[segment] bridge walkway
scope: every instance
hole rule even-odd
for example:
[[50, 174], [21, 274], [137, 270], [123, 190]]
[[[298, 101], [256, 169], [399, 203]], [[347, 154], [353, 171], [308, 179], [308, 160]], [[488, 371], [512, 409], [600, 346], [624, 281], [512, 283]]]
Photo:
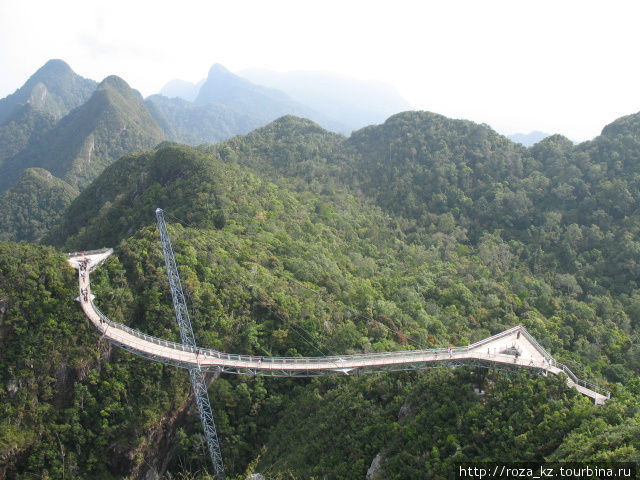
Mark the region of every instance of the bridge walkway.
[[208, 348], [188, 346], [154, 337], [109, 319], [94, 304], [90, 284], [90, 273], [112, 253], [112, 249], [70, 254], [68, 262], [78, 270], [80, 295], [77, 299], [87, 317], [107, 340], [134, 353], [154, 360], [187, 368], [196, 366], [205, 371], [216, 371], [229, 373], [271, 376], [303, 376], [342, 375], [466, 365], [478, 365], [490, 368], [521, 369], [544, 375], [566, 373], [568, 385], [594, 400], [595, 404], [602, 404], [610, 397], [610, 393], [594, 385], [579, 379], [566, 366], [559, 363], [521, 326], [517, 326], [467, 346], [420, 350], [412, 350], [319, 357], [273, 357], [224, 353]]

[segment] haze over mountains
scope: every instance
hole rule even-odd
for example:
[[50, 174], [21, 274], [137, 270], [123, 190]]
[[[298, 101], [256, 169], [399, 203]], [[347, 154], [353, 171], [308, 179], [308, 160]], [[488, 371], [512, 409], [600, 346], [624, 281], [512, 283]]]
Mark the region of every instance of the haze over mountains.
[[167, 136], [172, 140], [193, 144], [218, 141], [239, 134], [246, 133], [284, 115], [291, 114], [312, 119], [326, 128], [336, 131], [349, 130], [346, 125], [292, 99], [281, 91], [252, 83], [232, 73], [220, 64], [215, 64], [210, 70], [207, 78], [190, 89], [188, 82], [174, 80], [161, 90], [167, 95], [153, 95], [147, 98], [148, 104], [154, 104], [150, 109], [160, 124], [168, 123]]
[[166, 83], [160, 90], [159, 94], [168, 98], [181, 98], [192, 103], [196, 98], [201, 86], [206, 82], [206, 78], [196, 83], [198, 84], [179, 79], [174, 79]]
[[348, 135], [353, 131], [368, 125], [383, 123], [388, 117], [396, 113], [412, 109], [408, 102], [391, 86], [380, 82], [356, 80], [334, 74], [314, 72], [278, 72], [262, 69], [248, 69], [238, 72], [239, 75], [255, 83], [282, 90], [292, 98], [332, 118], [338, 118], [350, 127], [350, 131], [339, 131]]
[[[44, 168], [76, 188], [83, 186], [112, 161], [123, 154], [152, 145], [165, 139], [194, 145], [209, 142], [217, 142], [238, 134], [247, 133], [284, 115], [292, 114], [312, 119], [327, 129], [347, 133], [359, 125], [349, 125], [349, 107], [342, 110], [342, 118], [337, 118], [335, 107], [330, 115], [291, 98], [280, 90], [257, 85], [230, 72], [218, 63], [212, 67], [207, 78], [195, 86], [175, 79], [162, 90], [169, 96], [153, 95], [144, 100], [121, 79], [110, 77], [101, 83], [78, 76], [63, 60], [51, 60], [41, 68], [17, 91], [0, 101], [0, 192], [4, 191], [14, 183], [25, 168], [35, 167]], [[397, 102], [398, 108], [406, 106], [401, 102]]]
[[[261, 103], [251, 99], [257, 91], [262, 96], [285, 103], [278, 108], [282, 114], [292, 114], [310, 119], [328, 129], [347, 135], [353, 131], [368, 125], [382, 122], [392, 114], [411, 109], [410, 105], [391, 86], [378, 82], [356, 80], [333, 74], [313, 72], [290, 72], [284, 73], [258, 69], [242, 70], [237, 75], [230, 72], [220, 65], [214, 65], [208, 79], [204, 79], [196, 84], [178, 79], [168, 82], [161, 90], [161, 94], [169, 98], [178, 97], [188, 101], [202, 102], [203, 98], [213, 102], [228, 102], [235, 96], [234, 92], [241, 92], [243, 97], [241, 101], [234, 101], [235, 104], [243, 104], [251, 110]], [[216, 95], [212, 96], [204, 91], [200, 96], [200, 91], [205, 83], [219, 83], [215, 88]], [[223, 77], [225, 85], [221, 88], [219, 86]], [[275, 111], [265, 106], [264, 111]]]

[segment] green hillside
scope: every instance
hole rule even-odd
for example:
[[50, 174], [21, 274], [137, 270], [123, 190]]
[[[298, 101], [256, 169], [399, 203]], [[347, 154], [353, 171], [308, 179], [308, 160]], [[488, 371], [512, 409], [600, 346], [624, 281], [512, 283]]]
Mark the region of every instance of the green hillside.
[[335, 157], [341, 150], [346, 137], [325, 130], [312, 121], [289, 115], [281, 118], [244, 136], [239, 136], [215, 146], [202, 146], [202, 150], [227, 161], [250, 167], [261, 174], [265, 174], [274, 181], [284, 178], [304, 182], [304, 188], [310, 183], [331, 182], [336, 180], [338, 170], [330, 166], [335, 163]]
[[164, 139], [164, 134], [148, 112], [140, 96], [129, 87], [125, 81], [115, 76], [110, 76], [100, 83], [89, 100], [60, 120], [41, 141], [32, 143], [20, 153], [5, 161], [0, 171], [0, 191], [10, 187], [24, 169], [30, 167], [44, 168], [76, 188], [84, 188], [108, 165], [121, 156], [139, 150], [150, 149]]
[[[162, 338], [179, 339], [153, 212], [158, 207], [165, 209], [197, 342], [224, 351], [265, 355], [319, 355], [465, 345], [521, 323], [560, 361], [569, 364], [576, 374], [613, 390], [613, 399], [597, 408], [557, 377], [539, 378], [469, 369], [381, 374], [355, 378], [277, 379], [225, 376], [212, 380], [210, 392], [227, 472], [233, 478], [258, 470], [268, 478], [364, 478], [377, 472], [377, 478], [446, 478], [457, 463], [467, 461], [638, 460], [640, 412], [640, 294], [634, 269], [637, 159], [634, 119], [621, 119], [592, 142], [576, 146], [555, 135], [526, 150], [482, 125], [413, 111], [342, 138], [309, 121], [287, 116], [247, 135], [198, 149], [167, 143], [154, 150], [130, 154], [112, 163], [72, 201], [59, 222], [42, 240], [64, 251], [114, 246], [116, 253], [91, 277], [98, 307], [112, 318]], [[70, 299], [78, 295], [73, 273], [49, 247], [0, 243], [0, 388], [0, 406], [6, 426], [0, 439], [0, 472], [25, 478], [46, 468], [52, 478], [141, 478], [156, 473], [197, 479], [209, 467], [197, 414], [189, 401], [187, 372], [155, 364], [102, 344]], [[62, 365], [82, 365], [79, 374], [60, 380]], [[57, 345], [52, 363], [40, 365], [51, 354], [48, 345]]]
[[2, 169], [4, 161], [16, 155], [27, 147], [28, 145], [41, 143], [48, 133], [56, 123], [56, 119], [50, 114], [39, 110], [28, 104], [16, 108], [13, 112], [0, 126], [0, 169]]
[[25, 170], [15, 185], [0, 197], [0, 241], [22, 241], [37, 242], [48, 229], [56, 224], [61, 214], [71, 202], [74, 197], [78, 194], [77, 190], [62, 180], [55, 177], [49, 172], [43, 169], [35, 168]]
[[599, 295], [607, 289], [628, 294], [638, 287], [637, 254], [640, 244], [636, 241], [640, 220], [637, 206], [640, 201], [640, 153], [638, 115], [623, 118], [606, 127], [600, 137], [577, 146], [561, 136], [551, 136], [527, 150], [485, 126], [425, 112], [407, 112], [390, 118], [385, 124], [361, 129], [343, 142], [302, 120], [282, 119], [243, 138], [231, 140], [206, 150], [212, 154], [252, 167], [276, 181], [322, 190], [340, 185], [373, 201], [387, 212], [408, 222], [406, 231], [418, 241], [426, 234], [443, 232], [468, 245], [479, 247], [488, 234], [499, 237], [520, 253], [523, 261], [534, 271], [550, 273], [556, 271], [563, 276], [552, 281], [578, 293]]
[[[640, 353], [634, 345], [638, 310], [636, 296], [607, 294], [583, 296], [549, 273], [532, 270], [515, 244], [506, 243], [497, 233], [487, 233], [475, 247], [445, 230], [416, 234], [412, 223], [368, 205], [338, 186], [320, 193], [270, 184], [245, 167], [180, 146], [166, 146], [152, 153], [134, 155], [118, 161], [76, 199], [52, 241], [70, 249], [117, 245], [131, 285], [139, 323], [163, 312], [161, 323], [149, 322], [152, 334], [177, 339], [165, 287], [158, 238], [152, 227], [130, 237], [141, 227], [154, 224], [153, 208], [163, 206], [171, 221], [185, 224], [171, 230], [192, 308], [196, 335], [200, 343], [237, 352], [292, 355], [386, 350], [469, 343], [516, 324], [524, 324], [558, 359], [569, 363], [581, 375], [594, 380], [628, 383], [638, 375]], [[486, 394], [480, 397], [472, 393], [473, 374], [462, 372], [381, 375], [366, 379], [299, 381], [222, 378], [211, 386], [226, 461], [237, 473], [260, 454], [259, 469], [300, 478], [329, 471], [331, 477], [363, 476], [378, 452], [385, 458], [385, 476], [401, 478], [412, 464], [416, 471], [438, 464], [448, 468], [462, 460], [495, 459], [538, 460], [562, 450], [565, 438], [581, 438], [588, 418], [618, 407], [638, 411], [622, 384], [608, 383], [620, 398], [601, 410], [590, 407], [587, 401], [552, 378], [535, 382], [492, 374], [480, 381]], [[443, 392], [442, 413], [453, 407], [444, 398], [460, 397], [457, 413], [435, 415], [419, 410], [434, 389]], [[605, 418], [606, 429], [622, 433], [620, 459], [635, 459], [638, 445], [622, 426]], [[309, 151], [324, 151], [332, 141], [313, 125], [287, 118], [301, 129], [291, 137], [311, 135], [319, 144]], [[360, 409], [372, 415], [356, 414], [349, 426], [350, 449], [334, 439], [345, 427], [334, 418]], [[251, 135], [231, 142], [239, 152], [263, 152], [270, 149]], [[195, 419], [176, 458], [204, 461], [188, 448], [198, 426]], [[526, 410], [517, 430], [510, 430], [510, 401]], [[290, 430], [291, 422], [319, 429], [316, 435], [301, 443], [302, 430]], [[411, 450], [404, 447], [406, 439], [435, 428], [438, 433], [421, 437]], [[408, 402], [413, 413], [395, 428], [399, 411]], [[317, 412], [309, 402], [331, 399]], [[495, 444], [486, 445], [485, 436], [500, 433]], [[116, 304], [106, 303], [100, 307], [110, 315]], [[247, 164], [260, 163], [246, 153], [242, 157]], [[549, 423], [555, 412], [565, 420]], [[476, 430], [493, 418], [482, 435]], [[322, 462], [309, 462], [323, 451]], [[289, 147], [305, 152], [303, 143]], [[262, 132], [265, 139], [283, 138]], [[456, 421], [442, 422], [452, 414]], [[161, 302], [156, 292], [165, 291]]]
[[51, 168], [52, 173], [57, 174], [73, 185], [84, 187], [108, 165], [121, 156], [133, 151], [149, 149], [164, 139], [164, 135], [145, 107], [141, 97], [129, 87], [125, 81], [114, 75], [103, 80], [87, 103], [62, 120], [56, 128], [53, 135], [58, 134], [60, 139], [53, 144], [53, 150], [59, 153], [50, 155], [43, 163]]
[[[129, 475], [139, 478], [139, 469], [148, 469], [154, 458], [161, 457], [171, 450], [163, 433], [171, 428], [183, 410], [188, 391], [188, 382], [181, 371], [147, 363], [117, 350], [100, 341], [73, 299], [78, 293], [76, 272], [69, 267], [64, 256], [49, 248], [23, 243], [0, 243], [0, 386], [0, 475], [4, 478], [122, 478]], [[119, 298], [120, 314], [111, 313], [118, 318], [131, 316], [130, 295], [121, 265], [115, 261], [95, 276], [95, 281], [102, 285], [101, 294]]]

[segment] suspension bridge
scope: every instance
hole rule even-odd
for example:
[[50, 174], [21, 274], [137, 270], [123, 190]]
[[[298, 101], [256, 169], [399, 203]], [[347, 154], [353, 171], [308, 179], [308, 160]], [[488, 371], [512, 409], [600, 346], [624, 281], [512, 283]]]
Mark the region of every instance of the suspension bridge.
[[566, 384], [593, 400], [596, 405], [603, 405], [610, 396], [610, 392], [578, 378], [567, 366], [556, 361], [532, 336], [523, 326], [517, 326], [469, 345], [443, 348], [311, 357], [275, 357], [226, 353], [196, 345], [171, 246], [161, 210], [156, 211], [176, 317], [180, 328], [182, 343], [157, 338], [110, 319], [95, 305], [90, 283], [91, 273], [113, 253], [113, 249], [71, 253], [68, 257], [69, 264], [78, 270], [80, 294], [77, 298], [83, 311], [104, 339], [128, 351], [151, 360], [184, 368], [189, 370], [195, 395], [213, 463], [219, 478], [224, 478], [222, 460], [204, 379], [204, 372], [213, 372], [262, 376], [310, 377], [335, 375], [346, 376], [357, 374], [466, 366], [505, 370], [515, 370], [537, 375], [566, 375]]

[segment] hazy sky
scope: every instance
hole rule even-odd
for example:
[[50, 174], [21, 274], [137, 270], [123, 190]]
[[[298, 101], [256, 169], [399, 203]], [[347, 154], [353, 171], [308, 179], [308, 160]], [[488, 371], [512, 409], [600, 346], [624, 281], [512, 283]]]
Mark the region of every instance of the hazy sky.
[[577, 141], [598, 135], [604, 125], [618, 117], [640, 111], [639, 1], [506, 0], [374, 1], [334, 0], [312, 1], [139, 1], [61, 1], [0, 0], [0, 98], [22, 85], [30, 75], [50, 58], [63, 58], [79, 74], [99, 81], [110, 73], [119, 75], [145, 95], [156, 93], [169, 79], [180, 78], [194, 82], [204, 77], [212, 63], [220, 63], [233, 71], [255, 67], [282, 71], [303, 70], [334, 72], [360, 79], [373, 79], [394, 85], [413, 107], [488, 124], [503, 134], [536, 130], [562, 133]]

